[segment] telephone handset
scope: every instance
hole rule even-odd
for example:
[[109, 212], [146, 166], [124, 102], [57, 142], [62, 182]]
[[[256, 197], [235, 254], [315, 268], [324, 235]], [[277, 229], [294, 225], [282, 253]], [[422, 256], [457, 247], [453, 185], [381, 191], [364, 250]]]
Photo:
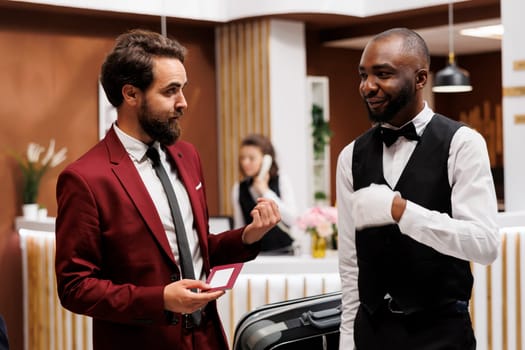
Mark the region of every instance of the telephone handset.
[[269, 171], [271, 167], [272, 163], [272, 158], [269, 154], [265, 154], [263, 157], [261, 168], [258, 175], [257, 176], [259, 180], [264, 179], [264, 178]]

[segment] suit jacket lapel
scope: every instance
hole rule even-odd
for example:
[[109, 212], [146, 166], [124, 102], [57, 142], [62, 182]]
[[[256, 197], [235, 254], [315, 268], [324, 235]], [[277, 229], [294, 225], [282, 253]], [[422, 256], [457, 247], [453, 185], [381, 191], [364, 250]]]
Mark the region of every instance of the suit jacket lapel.
[[113, 129], [110, 130], [105, 138], [109, 156], [109, 160], [112, 165], [112, 170], [124, 188], [154, 237], [164, 252], [175, 265], [175, 260], [172, 252], [163, 226], [154, 204], [139, 174]]

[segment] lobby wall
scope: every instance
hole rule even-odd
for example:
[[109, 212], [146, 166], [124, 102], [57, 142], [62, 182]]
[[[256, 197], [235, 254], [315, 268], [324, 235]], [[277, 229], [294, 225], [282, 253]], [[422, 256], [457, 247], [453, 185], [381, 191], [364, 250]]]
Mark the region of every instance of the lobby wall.
[[[23, 349], [21, 260], [18, 237], [14, 228], [15, 217], [21, 215], [21, 172], [9, 152], [15, 152], [24, 155], [29, 142], [35, 142], [47, 147], [51, 138], [55, 138], [57, 148], [68, 147], [67, 160], [44, 175], [37, 202], [47, 207], [51, 217], [56, 215], [55, 189], [57, 176], [65, 165], [73, 161], [98, 142], [98, 78], [100, 66], [105, 56], [111, 49], [117, 35], [131, 28], [140, 27], [160, 31], [160, 19], [146, 16], [116, 15], [60, 9], [21, 5], [14, 6], [0, 3], [0, 75], [3, 81], [0, 85], [0, 193], [0, 273], [2, 280], [0, 291], [0, 312], [7, 322], [12, 350]], [[183, 138], [195, 144], [201, 153], [206, 180], [210, 214], [219, 214], [216, 171], [217, 167], [216, 146], [217, 142], [215, 58], [213, 26], [168, 21], [168, 35], [175, 37], [189, 49], [186, 60], [189, 82], [185, 92], [189, 108], [183, 120]]]
[[[149, 16], [121, 15], [75, 10], [55, 9], [51, 11], [44, 7], [21, 4], [7, 6], [0, 1], [0, 73], [4, 81], [0, 86], [0, 193], [0, 272], [2, 279], [0, 290], [0, 313], [4, 315], [8, 324], [12, 350], [23, 349], [21, 275], [18, 235], [14, 230], [14, 218], [21, 214], [20, 173], [15, 162], [8, 154], [9, 149], [23, 154], [29, 142], [37, 142], [47, 147], [50, 138], [56, 138], [57, 147], [68, 147], [67, 160], [44, 176], [38, 201], [47, 207], [51, 216], [56, 216], [55, 188], [56, 177], [66, 164], [77, 158], [98, 141], [97, 129], [98, 99], [97, 80], [100, 64], [113, 45], [115, 36], [128, 29], [138, 27], [160, 30], [159, 18]], [[185, 91], [189, 107], [183, 122], [183, 138], [195, 144], [201, 153], [205, 173], [210, 214], [220, 214], [217, 154], [217, 105], [215, 67], [214, 25], [210, 23], [197, 24], [170, 20], [168, 24], [168, 34], [177, 38], [189, 49], [186, 65], [190, 83]], [[330, 83], [330, 124], [335, 133], [331, 141], [331, 193], [335, 193], [335, 168], [338, 155], [341, 149], [370, 126], [363, 103], [359, 95], [357, 69], [361, 51], [331, 48], [320, 46], [318, 32], [309, 30], [306, 35], [307, 75], [328, 76]], [[460, 57], [460, 65], [471, 72], [474, 90], [471, 94], [449, 95], [435, 95], [435, 110], [455, 118], [489, 102], [492, 109], [501, 104], [501, 59], [498, 52]], [[445, 58], [433, 58], [432, 70], [436, 71], [445, 65]]]
[[[458, 57], [458, 65], [469, 72], [473, 91], [468, 93], [446, 94], [434, 94], [436, 111], [457, 120], [464, 122], [475, 129], [483, 135], [486, 141], [493, 173], [500, 210], [505, 210], [504, 199], [503, 177], [504, 167], [503, 150], [502, 73], [501, 52], [489, 52]], [[434, 57], [431, 69], [435, 72], [444, 67], [447, 58], [439, 57]]]
[[[318, 32], [311, 29], [307, 34], [307, 75], [327, 76], [329, 80], [330, 106], [330, 126], [333, 131], [333, 136], [330, 142], [331, 178], [331, 192], [335, 194], [335, 173], [338, 154], [345, 146], [370, 127], [365, 107], [358, 90], [359, 82], [358, 67], [361, 54], [361, 50], [357, 50], [327, 47], [320, 44]], [[462, 56], [458, 58], [460, 66], [470, 72], [473, 89], [471, 93], [447, 94], [434, 94], [434, 110], [451, 118], [464, 121], [466, 116], [471, 126], [480, 131], [487, 141], [496, 183], [498, 198], [503, 202], [503, 185], [502, 181], [503, 163], [501, 148], [501, 135], [497, 136], [497, 130], [501, 130], [501, 121], [498, 116], [501, 112], [502, 87], [501, 76], [501, 52], [489, 52], [480, 54]], [[432, 57], [431, 71], [435, 73], [445, 66], [447, 58], [443, 57]]]

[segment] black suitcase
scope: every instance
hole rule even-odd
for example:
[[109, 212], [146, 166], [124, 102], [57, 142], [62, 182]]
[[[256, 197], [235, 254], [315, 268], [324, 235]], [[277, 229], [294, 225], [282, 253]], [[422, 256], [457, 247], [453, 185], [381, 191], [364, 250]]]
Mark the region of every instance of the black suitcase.
[[309, 350], [314, 349], [337, 350], [339, 346], [339, 329], [341, 317], [341, 291], [264, 305], [244, 315], [237, 325], [234, 336], [234, 350]]

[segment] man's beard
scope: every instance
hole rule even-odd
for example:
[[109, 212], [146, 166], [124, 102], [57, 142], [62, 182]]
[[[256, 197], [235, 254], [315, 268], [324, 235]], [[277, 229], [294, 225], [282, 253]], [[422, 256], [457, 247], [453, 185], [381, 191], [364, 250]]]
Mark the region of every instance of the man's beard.
[[146, 101], [144, 101], [141, 106], [138, 118], [140, 124], [142, 128], [154, 141], [158, 141], [161, 145], [170, 145], [176, 142], [182, 133], [177, 119], [167, 118], [151, 111]]
[[407, 106], [414, 97], [411, 93], [412, 87], [406, 84], [399, 92], [398, 96], [395, 99], [391, 99], [384, 110], [381, 112], [373, 112], [370, 108], [366, 102], [365, 103], [367, 110], [368, 110], [369, 118], [372, 122], [377, 123], [389, 122], [391, 120], [406, 106]]

